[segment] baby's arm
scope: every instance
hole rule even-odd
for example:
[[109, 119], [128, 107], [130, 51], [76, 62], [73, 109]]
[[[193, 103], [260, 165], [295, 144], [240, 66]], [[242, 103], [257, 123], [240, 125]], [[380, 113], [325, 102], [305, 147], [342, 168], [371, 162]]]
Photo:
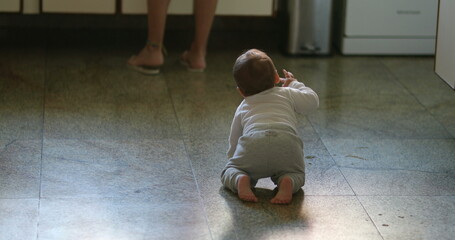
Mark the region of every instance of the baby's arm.
[[231, 129], [229, 139], [229, 148], [227, 154], [228, 158], [232, 158], [234, 154], [235, 153], [239, 138], [240, 138], [243, 133], [243, 128], [241, 124], [241, 120], [240, 115], [236, 112], [231, 125]]
[[319, 104], [319, 100], [318, 96], [311, 88], [307, 87], [302, 83], [298, 81], [294, 77], [292, 73], [287, 71], [283, 69], [283, 72], [285, 76], [285, 79], [280, 79], [283, 84], [283, 87], [287, 87], [292, 88], [291, 97], [296, 105], [294, 107], [296, 112], [304, 114], [308, 113], [318, 108]]

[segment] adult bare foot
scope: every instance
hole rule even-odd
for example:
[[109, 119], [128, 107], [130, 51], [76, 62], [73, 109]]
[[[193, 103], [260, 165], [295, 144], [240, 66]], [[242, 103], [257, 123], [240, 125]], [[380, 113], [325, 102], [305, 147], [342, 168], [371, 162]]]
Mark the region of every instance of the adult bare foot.
[[152, 46], [148, 44], [147, 44], [138, 54], [133, 56], [128, 60], [128, 64], [134, 66], [160, 66], [164, 63], [164, 58], [161, 47]]
[[251, 202], [258, 202], [258, 200], [256, 196], [254, 194], [251, 189], [250, 180], [249, 176], [244, 175], [240, 177], [237, 184], [238, 195], [241, 200]]
[[271, 198], [271, 203], [276, 204], [287, 204], [291, 203], [292, 199], [293, 191], [293, 183], [291, 178], [287, 177], [283, 177], [283, 178], [279, 184], [278, 191], [278, 192], [272, 200]]
[[189, 50], [184, 52], [183, 52], [180, 59], [182, 63], [183, 64], [187, 67], [188, 71], [193, 72], [202, 72], [205, 70], [206, 66], [205, 55], [200, 53], [193, 52]]

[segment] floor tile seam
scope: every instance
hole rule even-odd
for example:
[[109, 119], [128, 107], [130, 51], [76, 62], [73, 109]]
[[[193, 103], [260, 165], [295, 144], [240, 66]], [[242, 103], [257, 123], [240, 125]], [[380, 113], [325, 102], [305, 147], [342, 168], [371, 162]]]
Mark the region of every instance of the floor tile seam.
[[185, 139], [180, 136], [176, 135], [175, 136], [167, 137], [144, 138], [59, 138], [45, 137], [44, 140], [47, 141], [100, 141], [113, 142], [140, 141], [150, 141], [171, 140], [181, 140]]
[[0, 200], [38, 200], [39, 202], [40, 198], [34, 197], [10, 197], [12, 198], [6, 197], [0, 197]]
[[[200, 200], [199, 198], [195, 198], [191, 200], [187, 199], [181, 200], [175, 200], [157, 201], [152, 198], [154, 197], [143, 197], [121, 196], [117, 197], [113, 196], [101, 196], [97, 197], [91, 196], [86, 196], [76, 197], [78, 196], [70, 197], [61, 197], [63, 196], [54, 197], [44, 196], [46, 197], [42, 197], [38, 200], [45, 200], [43, 201], [54, 200], [78, 200], [76, 201], [83, 200], [113, 200], [136, 201], [144, 201], [149, 202], [150, 205], [156, 205], [160, 206], [164, 204], [165, 205], [193, 205], [197, 204], [198, 205], [200, 204]], [[19, 198], [5, 198], [8, 199], [21, 199]], [[32, 200], [35, 198], [30, 198]], [[0, 198], [1, 201], [3, 199], [1, 198]]]
[[374, 226], [375, 227], [377, 232], [382, 239], [384, 240], [384, 237], [380, 231], [378, 226], [374, 220], [373, 219], [369, 212], [368, 212], [366, 208], [362, 202], [359, 198], [357, 194], [355, 197], [357, 201], [361, 206], [365, 213], [368, 217], [370, 221]]
[[406, 90], [406, 92], [412, 96], [425, 110], [434, 120], [436, 122], [442, 127], [449, 136], [455, 137], [455, 136], [451, 134], [451, 132], [447, 129], [445, 125], [441, 123], [435, 115], [424, 105], [412, 91], [401, 82], [399, 77], [395, 75], [389, 67], [384, 63], [382, 59], [379, 61], [387, 70], [393, 77], [393, 78], [398, 84], [402, 86], [402, 88]]
[[352, 194], [304, 194], [304, 197], [302, 198], [309, 197], [352, 197], [350, 198], [357, 196], [354, 193]]
[[[336, 166], [338, 171], [339, 171], [339, 173], [343, 176], [344, 182], [348, 185], [350, 189], [353, 194], [353, 195], [357, 195], [357, 194], [351, 184], [348, 180], [345, 174], [341, 170], [339, 166]], [[329, 151], [328, 148], [327, 150], [329, 153], [330, 157], [331, 157], [333, 162], [335, 162], [335, 165], [339, 165], [338, 164], [335, 160], [333, 156]]]
[[[44, 151], [45, 129], [45, 124], [46, 118], [45, 120], [46, 110], [46, 85], [48, 77], [48, 44], [47, 40], [45, 40], [44, 47], [44, 73], [43, 90], [42, 111], [41, 134], [41, 143], [40, 166], [40, 176], [39, 185], [37, 213], [36, 234], [36, 239], [39, 239], [39, 234], [41, 214], [41, 199], [42, 195], [43, 173], [43, 167]], [[47, 34], [44, 35], [46, 35], [45, 39], [47, 39]]]
[[[188, 136], [174, 135], [172, 136], [168, 136], [149, 138], [78, 138], [70, 137], [66, 138], [54, 137], [46, 137], [38, 139], [36, 138], [23, 138], [9, 139], [10, 142], [43, 140], [48, 141], [62, 140], [63, 141], [69, 140], [92, 141], [144, 141], [167, 140], [202, 140], [206, 141], [215, 140], [227, 140], [228, 136], [224, 137], [194, 137]], [[364, 138], [348, 137], [340, 137], [322, 136], [318, 137], [320, 138], [307, 139], [306, 143], [312, 140], [320, 140], [324, 143], [324, 147], [327, 148], [324, 141], [332, 140], [355, 140], [378, 141], [391, 141], [395, 140], [397, 141], [436, 140], [455, 141], [455, 137], [410, 137], [400, 138], [394, 137], [374, 138], [368, 137]]]
[[197, 137], [189, 136], [184, 136], [183, 139], [186, 140], [228, 140], [228, 135], [222, 137], [221, 136], [219, 137], [215, 137], [211, 136], [205, 137], [195, 136]]
[[0, 140], [5, 141], [9, 142], [8, 143], [3, 145], [8, 145], [8, 146], [15, 143], [15, 142], [28, 141], [41, 141], [43, 139], [40, 135], [39, 137], [33, 138], [34, 137], [30, 138], [19, 137], [11, 138], [0, 138]]
[[[313, 148], [315, 149], [328, 151], [326, 152], [329, 153], [331, 160], [333, 164], [333, 166], [337, 166], [337, 163], [327, 147], [326, 143], [324, 143], [324, 142], [321, 135], [315, 127], [312, 121], [307, 117], [305, 117], [309, 123], [311, 127], [316, 133], [318, 137], [319, 138], [313, 139], [317, 142], [321, 141], [320, 142], [322, 143], [322, 147]], [[305, 141], [304, 143], [304, 150], [305, 148]]]
[[414, 169], [396, 168], [368, 168], [354, 167], [339, 165], [337, 163], [337, 166], [340, 170], [343, 169], [366, 170], [364, 171], [391, 171], [391, 172], [395, 171], [414, 172], [424, 173], [433, 174], [442, 174], [455, 177], [455, 172], [453, 173], [444, 172], [430, 171], [418, 170]]
[[188, 161], [196, 187], [198, 194], [199, 202], [199, 206], [202, 208], [205, 222], [205, 224], [209, 232], [211, 240], [212, 239], [213, 239], [212, 229], [211, 228], [209, 222], [206, 206], [204, 200], [203, 196], [202, 198], [202, 193], [200, 189], [199, 182], [196, 173], [195, 169], [194, 169], [190, 153], [187, 147], [187, 143], [183, 140], [182, 139], [183, 142], [185, 153], [187, 157]]
[[320, 136], [321, 141], [328, 140], [454, 140], [455, 142], [455, 137], [405, 137], [401, 138], [395, 137], [342, 137], [324, 136]]
[[[202, 136], [204, 137], [196, 136], [190, 136], [186, 134], [176, 134], [174, 135], [162, 136], [158, 137], [154, 137], [134, 138], [87, 138], [75, 137], [69, 138], [55, 137], [44, 137], [44, 139], [59, 140], [73, 140], [71, 139], [78, 140], [145, 140], [166, 139], [176, 139], [174, 138], [182, 139], [186, 139], [191, 140], [196, 139], [196, 140], [200, 139], [207, 140], [223, 140], [228, 138], [228, 136], [229, 135], [216, 137], [212, 136]], [[18, 139], [13, 139], [10, 141], [15, 140], [36, 140], [38, 139], [29, 138], [31, 139], [26, 138], [22, 139], [20, 138], [16, 138]]]
[[[305, 118], [309, 123], [312, 129], [313, 129], [317, 136], [319, 140], [321, 140], [322, 143], [322, 137], [321, 133], [320, 133], [311, 120], [311, 119], [308, 114], [307, 116], [306, 114]], [[323, 142], [324, 147], [326, 147], [324, 143]], [[316, 111], [318, 111], [317, 109]]]
[[[341, 175], [342, 175], [344, 180], [349, 187], [352, 193], [352, 194], [356, 195], [356, 193], [354, 190], [354, 189], [351, 184], [348, 180], [345, 175], [341, 170], [336, 161], [334, 156], [329, 149], [328, 149], [326, 144], [323, 139], [318, 132], [319, 138], [325, 149], [325, 150], [329, 153], [331, 160], [336, 167], [337, 171], [339, 171]], [[313, 124], [313, 122], [312, 124], [310, 120], [310, 123], [314, 129]]]
[[403, 197], [406, 198], [420, 198], [424, 197], [429, 198], [455, 198], [455, 195], [439, 195], [441, 194], [435, 195], [423, 195], [419, 194], [413, 195], [406, 195], [388, 194], [356, 194], [356, 197], [371, 197], [375, 198], [380, 197], [395, 197], [399, 198]]
[[325, 198], [340, 197], [346, 197], [350, 198], [359, 197], [413, 197], [417, 198], [421, 197], [434, 198], [455, 198], [455, 195], [402, 195], [378, 194], [351, 194], [352, 195], [346, 194], [304, 194], [303, 198], [308, 197], [321, 197]]

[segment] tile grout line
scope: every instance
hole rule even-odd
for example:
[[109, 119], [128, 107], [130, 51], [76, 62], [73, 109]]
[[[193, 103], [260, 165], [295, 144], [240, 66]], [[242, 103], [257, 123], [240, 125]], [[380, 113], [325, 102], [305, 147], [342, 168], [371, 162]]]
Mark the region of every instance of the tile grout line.
[[317, 133], [318, 137], [325, 149], [328, 153], [329, 154], [332, 161], [340, 173], [343, 177], [346, 183], [347, 183], [351, 190], [354, 195], [354, 196], [358, 196], [357, 195], [353, 188], [342, 171], [341, 170], [340, 165], [335, 161], [334, 157], [324, 142], [323, 138], [320, 134], [316, 129], [310, 119], [307, 116], [307, 119], [311, 126], [315, 131]]
[[375, 228], [380, 237], [384, 240], [384, 238], [379, 230], [379, 229], [366, 209], [360, 200], [358, 194], [356, 193], [351, 185], [347, 179], [345, 175], [338, 164], [335, 160], [334, 157], [327, 147], [324, 141], [319, 132], [316, 131], [313, 124], [309, 118], [307, 116], [308, 121], [313, 129], [315, 130], [318, 135], [319, 139], [330, 156], [332, 161], [335, 165], [340, 173], [343, 177], [346, 183], [347, 183], [351, 190], [354, 195], [354, 196], [362, 207], [362, 208]]
[[[379, 230], [378, 226], [377, 226], [368, 212], [362, 203], [359, 198], [359, 195], [355, 192], [353, 188], [347, 179], [345, 175], [338, 164], [334, 159], [333, 155], [332, 154], [329, 150], [320, 135], [319, 137], [321, 141], [324, 146], [335, 164], [335, 165], [340, 173], [343, 177], [345, 181], [348, 185], [353, 193], [355, 198], [361, 206], [368, 218], [371, 222], [375, 228], [380, 237], [384, 240], [384, 238]], [[310, 124], [312, 124], [311, 122], [310, 120]]]
[[455, 137], [446, 127], [445, 125], [441, 123], [431, 111], [420, 101], [416, 95], [399, 80], [399, 77], [396, 76], [388, 66], [384, 63], [383, 58], [380, 58], [379, 61], [380, 62], [382, 66], [384, 66], [387, 71], [388, 72], [389, 72], [395, 81], [396, 82], [408, 93], [416, 100], [416, 102], [420, 104], [428, 113], [445, 131], [449, 136]]
[[378, 226], [376, 224], [373, 220], [369, 213], [366, 209], [364, 205], [360, 200], [358, 195], [356, 193], [355, 197], [359, 203], [362, 207], [362, 208], [367, 215], [371, 222], [374, 226], [376, 228], [377, 232], [379, 235], [384, 240], [384, 237], [379, 230]]
[[199, 198], [199, 201], [203, 211], [206, 224], [208, 230], [210, 235], [210, 238], [213, 239], [213, 235], [209, 224], [207, 212], [205, 207], [204, 200], [202, 197], [202, 196], [195, 172], [195, 170], [194, 170], [191, 158], [188, 152], [187, 145], [183, 139], [183, 141], [184, 149], [190, 166], [193, 177], [197, 190]]
[[362, 208], [372, 223], [380, 237], [384, 240], [384, 238], [368, 212], [365, 208], [361, 201], [359, 199], [357, 194], [347, 179], [345, 175], [338, 164], [335, 160], [334, 157], [327, 147], [324, 141], [319, 132], [315, 129], [313, 124], [309, 118], [307, 116], [308, 121], [312, 127], [318, 135], [319, 139], [321, 142], [325, 149], [328, 153], [332, 161], [335, 165], [338, 170], [343, 177], [346, 183], [349, 187], [354, 195], [354, 196], [362, 207]]
[[180, 140], [183, 144], [184, 149], [193, 178], [198, 194], [199, 200], [199, 204], [202, 208], [206, 225], [210, 235], [210, 239], [213, 239], [213, 237], [211, 229], [209, 224], [208, 221], [207, 213], [205, 208], [200, 189], [195, 173], [190, 156], [188, 152], [187, 146], [185, 142], [185, 136], [182, 132], [181, 124], [180, 123], [172, 96], [169, 86], [167, 81], [165, 81], [166, 87], [168, 94], [176, 120], [179, 129], [180, 136]]
[[48, 63], [47, 54], [48, 47], [47, 49], [47, 40], [44, 45], [44, 69], [43, 90], [42, 106], [41, 133], [41, 143], [40, 170], [39, 174], [40, 178], [39, 183], [38, 202], [38, 206], [36, 230], [36, 239], [38, 240], [39, 238], [40, 217], [41, 211], [41, 207], [42, 185], [42, 179], [43, 163], [44, 141], [45, 116], [46, 91], [47, 67]]
[[334, 159], [333, 155], [330, 152], [321, 137], [321, 140], [324, 146], [328, 152], [334, 163], [335, 161], [335, 165], [338, 169], [338, 170], [345, 180], [348, 185], [351, 189], [353, 193], [355, 198], [361, 206], [368, 218], [371, 222], [375, 228], [380, 237], [384, 240], [384, 238], [379, 230], [379, 229], [373, 220], [369, 213], [366, 209], [362, 203], [359, 198], [359, 196], [354, 190], [350, 183], [343, 172], [340, 167]]

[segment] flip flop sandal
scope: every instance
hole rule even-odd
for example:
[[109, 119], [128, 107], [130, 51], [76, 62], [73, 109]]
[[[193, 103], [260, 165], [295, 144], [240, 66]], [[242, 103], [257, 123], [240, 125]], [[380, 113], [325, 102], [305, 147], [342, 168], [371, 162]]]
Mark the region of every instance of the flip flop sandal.
[[128, 68], [136, 71], [143, 74], [148, 75], [156, 75], [160, 73], [160, 67], [163, 65], [156, 66], [138, 65], [134, 65], [127, 63]]

